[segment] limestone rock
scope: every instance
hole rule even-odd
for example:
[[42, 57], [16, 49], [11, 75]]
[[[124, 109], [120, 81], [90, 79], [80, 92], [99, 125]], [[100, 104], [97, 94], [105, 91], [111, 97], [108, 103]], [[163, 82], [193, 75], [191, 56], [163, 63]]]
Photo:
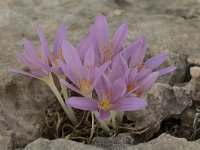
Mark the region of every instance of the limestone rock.
[[200, 77], [200, 67], [194, 66], [196, 67], [191, 67], [190, 69], [190, 73], [192, 77], [192, 78], [196, 78]]
[[[173, 137], [173, 136], [166, 134], [162, 134], [157, 138], [151, 141], [144, 143], [143, 143], [136, 145], [131, 145], [130, 143], [119, 141], [119, 143], [117, 143], [114, 139], [114, 143], [111, 139], [107, 141], [111, 142], [110, 144], [107, 142], [105, 143], [106, 138], [100, 138], [93, 143], [95, 146], [88, 145], [84, 145], [84, 144], [71, 141], [70, 140], [60, 139], [50, 141], [50, 140], [40, 138], [26, 146], [23, 150], [56, 150], [54, 149], [63, 150], [112, 150], [123, 150], [121, 149], [128, 150], [161, 150], [159, 149], [166, 150], [172, 150], [170, 149], [179, 150], [198, 150], [200, 145], [200, 140], [196, 141], [190, 142], [185, 139]], [[99, 148], [97, 147], [103, 147], [103, 149]], [[126, 139], [125, 135], [122, 136]], [[114, 144], [111, 146], [112, 141]]]
[[136, 121], [136, 129], [140, 130], [152, 126], [152, 128], [156, 128], [155, 127], [154, 125], [159, 126], [159, 122], [160, 122], [165, 118], [170, 116], [171, 115], [179, 114], [186, 108], [192, 105], [191, 92], [187, 87], [181, 87], [175, 86], [173, 87], [167, 84], [160, 83], [156, 83], [150, 90], [145, 98], [148, 102], [148, 104], [149, 104], [147, 108], [143, 110], [132, 112], [128, 112], [127, 115], [128, 119], [135, 121]]
[[96, 137], [93, 139], [91, 144], [104, 149], [113, 149], [113, 150], [117, 148], [119, 149], [123, 149], [127, 147], [128, 144], [133, 144], [135, 142], [133, 138], [128, 134], [120, 134], [116, 137], [112, 137], [106, 138], [100, 137]]
[[135, 146], [131, 146], [125, 149], [126, 150], [133, 150], [131, 149], [138, 150], [170, 150], [198, 150], [200, 145], [200, 141], [198, 141], [190, 142], [183, 138], [177, 138], [167, 134], [162, 134], [157, 138], [153, 140], [146, 143], [142, 143]]
[[53, 140], [52, 141], [47, 139], [40, 138], [26, 146], [23, 150], [103, 150], [100, 148], [98, 148], [94, 146], [88, 145], [82, 144], [84, 143], [79, 143], [72, 141], [63, 139], [59, 139]]
[[[21, 147], [25, 146], [29, 142], [33, 141], [36, 138], [41, 136], [41, 132], [44, 122], [45, 109], [47, 108], [47, 105], [55, 100], [53, 95], [50, 90], [40, 81], [19, 75], [15, 75], [12, 81], [7, 84], [7, 86], [1, 89], [0, 98], [1, 102], [0, 107], [0, 135], [7, 131], [11, 130], [16, 134], [11, 134], [10, 137], [14, 141], [19, 141], [13, 143], [13, 145]], [[0, 145], [4, 145], [2, 142]]]

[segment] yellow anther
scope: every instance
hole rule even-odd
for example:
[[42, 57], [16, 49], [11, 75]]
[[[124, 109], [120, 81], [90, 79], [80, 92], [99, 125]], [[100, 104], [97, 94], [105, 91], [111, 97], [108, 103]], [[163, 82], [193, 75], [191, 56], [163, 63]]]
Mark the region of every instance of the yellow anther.
[[143, 61], [142, 64], [136, 64], [132, 67], [134, 68], [138, 67], [136, 68], [141, 69], [145, 67], [145, 63]]
[[105, 111], [109, 110], [112, 106], [112, 104], [110, 104], [109, 100], [104, 100], [102, 101], [101, 101], [100, 105], [100, 109], [104, 110]]
[[114, 50], [113, 52], [114, 45], [111, 41], [109, 44], [110, 45], [105, 46], [105, 45], [101, 47], [100, 54], [102, 55], [101, 60], [102, 63], [104, 63], [113, 59], [114, 55]]
[[57, 55], [51, 55], [49, 61], [50, 59], [51, 64], [53, 64], [58, 65], [57, 60], [57, 59], [61, 58], [59, 59], [63, 60], [63, 57], [62, 50], [59, 50]]
[[84, 95], [87, 95], [92, 85], [90, 81], [88, 80], [83, 79], [80, 83], [79, 86], [79, 87], [81, 91]]
[[114, 48], [114, 45], [112, 41], [109, 43], [109, 44], [111, 48]]
[[133, 84], [134, 86], [135, 88], [137, 86], [137, 82], [135, 80]]
[[42, 59], [42, 54], [40, 53], [38, 53], [38, 58], [41, 59]]
[[104, 110], [105, 111], [109, 110], [109, 109], [114, 105], [110, 103], [110, 94], [108, 93], [104, 93], [103, 96], [102, 100], [100, 104], [100, 109]]
[[134, 89], [132, 87], [129, 83], [127, 86], [127, 91], [129, 92]]
[[136, 94], [139, 96], [141, 96], [143, 93], [144, 92], [140, 89], [139, 89]]

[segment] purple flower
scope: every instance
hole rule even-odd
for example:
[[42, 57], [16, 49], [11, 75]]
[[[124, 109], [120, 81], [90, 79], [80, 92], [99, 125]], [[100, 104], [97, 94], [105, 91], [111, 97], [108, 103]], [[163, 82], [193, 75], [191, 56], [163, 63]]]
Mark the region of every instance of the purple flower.
[[144, 100], [140, 98], [136, 97], [124, 97], [124, 95], [126, 91], [126, 85], [124, 80], [120, 79], [116, 80], [112, 85], [111, 81], [107, 76], [103, 75], [101, 79], [96, 86], [96, 91], [98, 96], [98, 100], [90, 98], [80, 97], [72, 97], [66, 100], [66, 104], [67, 104], [75, 108], [83, 110], [96, 111], [100, 112], [99, 113], [98, 118], [99, 121], [103, 121], [108, 119], [110, 116], [110, 111], [114, 110], [121, 111], [130, 111], [143, 109], [147, 106], [147, 102]]
[[[95, 23], [91, 26], [90, 35], [84, 40], [82, 46], [85, 43], [89, 42], [87, 41], [91, 41], [93, 42], [95, 51], [96, 59], [97, 64], [103, 64], [106, 62], [110, 61], [122, 50], [125, 43], [126, 37], [128, 33], [128, 26], [126, 22], [121, 25], [115, 33], [112, 39], [110, 41], [109, 35], [109, 31], [108, 24], [106, 18], [102, 14], [98, 14], [96, 17]], [[81, 52], [79, 52], [84, 54], [84, 49], [80, 49]]]
[[92, 93], [95, 86], [102, 75], [107, 68], [110, 63], [108, 62], [99, 67], [96, 67], [94, 64], [95, 58], [94, 49], [92, 45], [91, 46], [86, 53], [84, 59], [83, 64], [80, 58], [79, 54], [76, 48], [73, 47], [69, 42], [65, 41], [63, 41], [62, 49], [65, 62], [59, 61], [59, 64], [64, 73], [71, 81], [74, 85], [71, 84], [64, 80], [61, 80], [62, 83], [69, 88], [87, 97], [91, 97], [91, 93]]
[[44, 78], [48, 76], [50, 72], [53, 72], [57, 74], [60, 73], [62, 73], [59, 66], [57, 62], [57, 59], [63, 59], [62, 50], [61, 52], [62, 41], [63, 39], [67, 39], [67, 33], [66, 28], [63, 24], [62, 26], [60, 26], [56, 34], [54, 41], [54, 48], [52, 53], [49, 48], [44, 34], [39, 26], [36, 26], [36, 30], [38, 34], [41, 44], [41, 50], [38, 50], [29, 40], [25, 39], [23, 41], [24, 47], [27, 53], [27, 55], [25, 55], [22, 53], [17, 51], [16, 54], [18, 58], [22, 61], [24, 65], [28, 67], [30, 70], [30, 72], [22, 71], [24, 70], [14, 69], [9, 69], [13, 72], [24, 74], [32, 77], [40, 79]]
[[[126, 95], [131, 95], [140, 96], [146, 93], [155, 82], [158, 77], [160, 73], [157, 71], [152, 71], [152, 68], [143, 68], [141, 69], [137, 67], [131, 68], [130, 69], [127, 63], [127, 62], [123, 56], [119, 54], [115, 59], [112, 64], [112, 66], [108, 73], [108, 75], [111, 81], [113, 82], [121, 78], [122, 78], [125, 80], [126, 88]], [[165, 71], [161, 70], [161, 73]]]
[[[166, 53], [158, 55], [155, 56], [151, 58], [144, 62], [144, 59], [147, 47], [147, 41], [145, 36], [142, 36], [136, 41], [132, 44], [131, 44], [132, 46], [127, 47], [122, 54], [126, 59], [130, 58], [129, 68], [133, 69], [136, 68], [137, 68], [138, 71], [144, 71], [145, 69], [155, 71], [162, 63], [168, 59], [168, 54]], [[175, 70], [177, 68], [175, 67], [168, 67], [161, 70], [157, 70], [160, 74], [160, 76], [168, 73]]]

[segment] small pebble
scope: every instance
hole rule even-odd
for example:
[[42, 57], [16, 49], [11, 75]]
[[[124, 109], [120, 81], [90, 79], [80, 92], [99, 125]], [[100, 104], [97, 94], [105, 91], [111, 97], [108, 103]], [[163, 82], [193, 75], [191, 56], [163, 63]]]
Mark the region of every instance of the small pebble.
[[196, 67], [191, 67], [190, 69], [190, 73], [192, 77], [192, 78], [196, 78], [200, 77], [200, 67], [194, 66]]

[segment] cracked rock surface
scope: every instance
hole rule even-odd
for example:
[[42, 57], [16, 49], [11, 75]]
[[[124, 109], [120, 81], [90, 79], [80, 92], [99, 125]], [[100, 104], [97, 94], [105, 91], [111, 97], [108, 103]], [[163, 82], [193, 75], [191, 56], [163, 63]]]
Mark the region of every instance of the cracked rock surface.
[[[54, 100], [54, 96], [44, 84], [34, 79], [20, 75], [10, 73], [8, 69], [12, 67], [23, 67], [14, 55], [14, 51], [23, 49], [22, 40], [25, 37], [33, 41], [37, 46], [40, 43], [34, 30], [34, 24], [40, 24], [47, 36], [48, 43], [52, 43], [53, 35], [60, 24], [67, 24], [68, 28], [70, 42], [76, 44], [80, 39], [86, 35], [89, 30], [89, 26], [94, 20], [96, 14], [100, 12], [107, 16], [110, 27], [110, 32], [113, 34], [117, 27], [124, 21], [128, 21], [129, 29], [127, 44], [136, 39], [141, 35], [146, 35], [148, 39], [148, 43], [149, 50], [146, 57], [148, 57], [165, 52], [169, 52], [169, 60], [163, 66], [175, 65], [178, 69], [172, 73], [161, 78], [152, 88], [146, 96], [150, 106], [145, 110], [133, 112], [127, 114], [129, 119], [136, 122], [136, 130], [141, 130], [149, 127], [145, 141], [150, 139], [160, 128], [160, 124], [162, 120], [173, 115], [177, 115], [182, 113], [186, 109], [192, 105], [194, 101], [200, 101], [200, 24], [200, 0], [150, 0], [87, 0], [57, 0], [49, 2], [49, 0], [6, 0], [0, 2], [0, 149], [9, 149], [22, 148], [32, 141], [41, 136], [40, 129], [43, 125], [45, 110], [47, 105]], [[156, 149], [157, 143], [161, 142], [160, 144], [164, 149], [175, 148], [179, 149], [187, 147], [195, 150], [199, 145], [199, 141], [191, 142], [166, 135], [147, 143], [134, 146], [134, 148], [145, 149], [148, 144], [153, 145], [151, 149]], [[94, 147], [67, 141], [71, 148], [93, 149]], [[43, 144], [52, 147], [58, 140], [52, 141], [42, 139], [38, 139], [41, 146], [37, 149], [42, 149]], [[99, 146], [97, 139], [95, 145]], [[64, 140], [59, 139], [58, 143]]]
[[[178, 150], [198, 150], [200, 145], [200, 141], [199, 140], [194, 142], [189, 142], [185, 139], [173, 137], [173, 136], [167, 134], [163, 134], [158, 137], [158, 138], [148, 142], [139, 144], [137, 145], [131, 145], [127, 143], [121, 143], [120, 141], [120, 145], [114, 144], [111, 147], [111, 143], [105, 142], [106, 139], [100, 138], [98, 143], [100, 148], [89, 145], [83, 145], [82, 143], [78, 143], [71, 141], [70, 141], [63, 139], [59, 139], [51, 141], [46, 139], [41, 139], [43, 138], [38, 139], [32, 143], [26, 146], [23, 150], [53, 150], [57, 149], [62, 150], [106, 150], [133, 150], [162, 150], [160, 149], [167, 150], [173, 150], [171, 149]], [[114, 138], [116, 139], [112, 138], [108, 141], [115, 143], [117, 141], [119, 142], [122, 137], [118, 138], [120, 139]], [[124, 138], [128, 138], [124, 134]]]

